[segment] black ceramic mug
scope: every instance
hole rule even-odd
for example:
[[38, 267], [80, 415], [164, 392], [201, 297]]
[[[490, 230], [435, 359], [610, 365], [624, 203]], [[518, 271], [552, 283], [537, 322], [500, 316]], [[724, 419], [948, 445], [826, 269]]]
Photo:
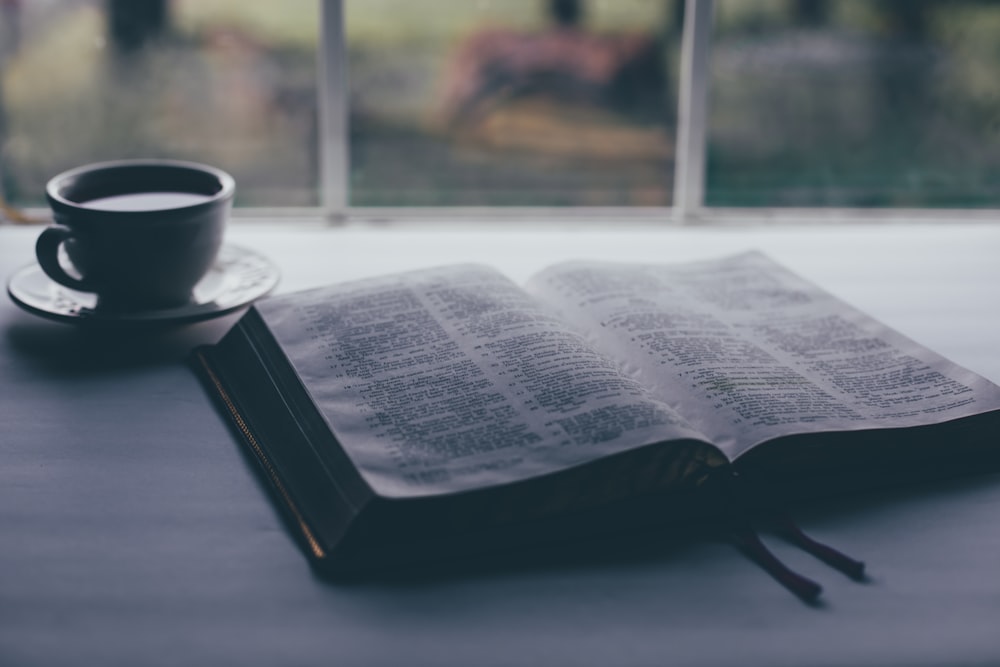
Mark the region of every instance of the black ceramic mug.
[[[36, 241], [36, 255], [42, 269], [53, 281], [77, 291], [97, 293], [99, 308], [128, 310], [178, 307], [190, 302], [194, 286], [206, 275], [218, 255], [235, 190], [234, 180], [222, 170], [195, 163], [160, 160], [128, 160], [88, 165], [59, 174], [47, 183], [46, 193], [56, 224], [45, 229]], [[59, 261], [59, 246], [63, 247], [79, 278], [69, 273]]]

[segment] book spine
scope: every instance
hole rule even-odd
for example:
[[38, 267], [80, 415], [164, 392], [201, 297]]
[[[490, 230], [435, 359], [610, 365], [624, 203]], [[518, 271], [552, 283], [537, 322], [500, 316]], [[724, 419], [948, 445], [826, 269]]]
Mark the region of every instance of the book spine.
[[196, 368], [212, 389], [223, 411], [241, 436], [242, 440], [258, 464], [282, 504], [291, 523], [297, 530], [312, 557], [318, 560], [324, 560], [327, 556], [326, 551], [320, 543], [278, 473], [274, 465], [248, 425], [246, 420], [229, 394], [211, 361], [210, 348], [197, 348], [194, 353]]

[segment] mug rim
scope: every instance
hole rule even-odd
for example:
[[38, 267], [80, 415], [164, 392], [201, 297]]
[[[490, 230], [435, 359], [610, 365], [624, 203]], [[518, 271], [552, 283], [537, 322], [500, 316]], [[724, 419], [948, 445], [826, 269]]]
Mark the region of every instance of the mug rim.
[[[235, 181], [231, 175], [221, 169], [197, 162], [165, 159], [124, 159], [86, 164], [64, 171], [49, 179], [46, 185], [46, 196], [52, 209], [58, 213], [68, 213], [80, 219], [98, 217], [105, 220], [147, 218], [152, 220], [166, 213], [182, 212], [195, 213], [200, 209], [209, 209], [232, 198], [235, 192]], [[217, 192], [205, 195], [207, 199], [195, 203], [179, 206], [129, 211], [97, 209], [89, 207], [80, 202], [70, 199], [63, 194], [67, 186], [82, 176], [110, 171], [133, 169], [164, 169], [164, 168], [206, 174], [216, 179], [220, 186]], [[121, 194], [132, 194], [127, 191]]]

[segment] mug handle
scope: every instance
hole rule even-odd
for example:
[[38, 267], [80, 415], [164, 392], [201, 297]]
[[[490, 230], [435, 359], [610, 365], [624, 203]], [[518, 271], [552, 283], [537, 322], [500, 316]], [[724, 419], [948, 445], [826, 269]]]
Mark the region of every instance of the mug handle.
[[72, 237], [72, 233], [68, 228], [57, 225], [46, 227], [37, 239], [35, 250], [40, 267], [54, 281], [64, 286], [78, 291], [89, 292], [95, 291], [90, 282], [85, 279], [76, 278], [68, 274], [61, 265], [58, 252], [61, 245]]

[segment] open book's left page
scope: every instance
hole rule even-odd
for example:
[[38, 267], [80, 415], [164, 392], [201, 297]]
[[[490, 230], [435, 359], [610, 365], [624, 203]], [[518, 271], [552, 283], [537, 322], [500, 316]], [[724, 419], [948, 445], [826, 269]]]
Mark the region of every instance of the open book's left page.
[[267, 300], [256, 306], [338, 440], [375, 492], [392, 498], [475, 489], [530, 478], [643, 445], [667, 441], [705, 440], [675, 410], [652, 395], [634, 379], [623, 375], [617, 364], [593, 349], [585, 339], [503, 275], [485, 267], [459, 266], [362, 281]]

